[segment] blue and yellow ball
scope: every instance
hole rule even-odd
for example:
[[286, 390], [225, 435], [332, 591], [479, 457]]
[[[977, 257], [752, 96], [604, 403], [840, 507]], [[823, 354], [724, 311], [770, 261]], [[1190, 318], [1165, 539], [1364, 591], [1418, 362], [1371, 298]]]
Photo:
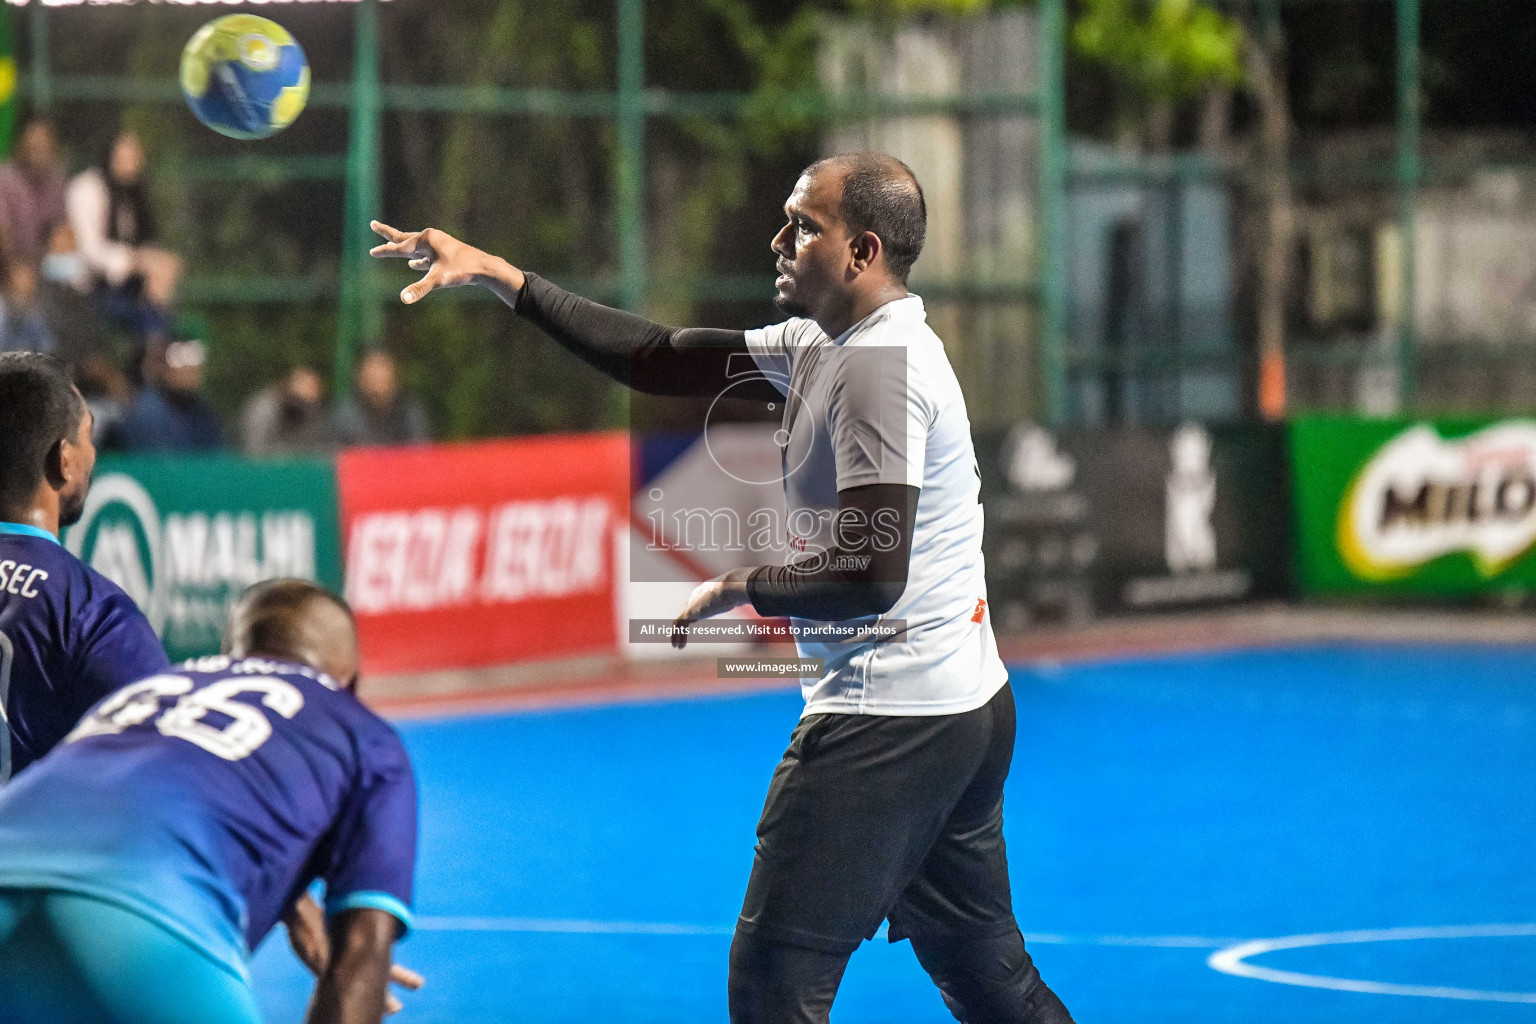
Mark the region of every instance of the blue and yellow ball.
[[181, 85], [189, 106], [201, 122], [218, 133], [237, 139], [263, 139], [289, 126], [304, 109], [310, 89], [310, 70], [302, 48], [287, 30], [269, 19], [247, 14], [231, 14], [207, 23], [186, 43], [181, 60]]

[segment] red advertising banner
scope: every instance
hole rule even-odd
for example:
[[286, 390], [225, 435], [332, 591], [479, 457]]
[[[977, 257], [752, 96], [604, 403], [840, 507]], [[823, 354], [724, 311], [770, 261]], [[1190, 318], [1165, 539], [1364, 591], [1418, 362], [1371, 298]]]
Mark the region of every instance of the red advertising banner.
[[359, 450], [342, 453], [337, 468], [348, 598], [358, 616], [365, 672], [390, 673], [482, 666], [616, 649], [618, 639], [614, 596], [624, 569], [616, 557], [616, 532], [628, 528], [629, 444], [624, 434], [596, 434], [406, 449]]

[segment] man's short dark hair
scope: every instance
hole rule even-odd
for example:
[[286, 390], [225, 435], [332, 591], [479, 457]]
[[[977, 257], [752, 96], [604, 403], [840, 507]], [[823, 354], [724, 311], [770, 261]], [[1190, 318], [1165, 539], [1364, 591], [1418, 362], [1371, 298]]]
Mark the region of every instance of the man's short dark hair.
[[810, 166], [805, 173], [809, 175], [833, 165], [845, 171], [840, 208], [841, 216], [854, 235], [869, 231], [879, 237], [884, 247], [886, 263], [892, 275], [904, 283], [923, 248], [926, 231], [926, 206], [922, 189], [911, 169], [902, 161], [887, 154], [870, 152], [855, 152], [826, 158]]
[[238, 599], [231, 618], [231, 628], [226, 640], [226, 649], [238, 648], [248, 653], [257, 652], [271, 656], [304, 660], [305, 651], [315, 646], [308, 619], [309, 610], [315, 602], [327, 603], [337, 608], [355, 623], [355, 616], [349, 605], [341, 596], [314, 582], [295, 578], [278, 578], [260, 582], [247, 589]]
[[74, 441], [86, 412], [86, 405], [73, 384], [66, 365], [52, 356], [32, 352], [0, 353], [0, 508], [12, 508], [29, 500], [43, 479], [48, 452], [62, 440]]
[[317, 601], [331, 604], [351, 618], [356, 619], [350, 605], [344, 598], [316, 582], [297, 578], [285, 577], [264, 580], [250, 586], [238, 598], [237, 607], [243, 614], [246, 628], [251, 631], [251, 638], [256, 639], [288, 628], [288, 620], [301, 618], [308, 606]]

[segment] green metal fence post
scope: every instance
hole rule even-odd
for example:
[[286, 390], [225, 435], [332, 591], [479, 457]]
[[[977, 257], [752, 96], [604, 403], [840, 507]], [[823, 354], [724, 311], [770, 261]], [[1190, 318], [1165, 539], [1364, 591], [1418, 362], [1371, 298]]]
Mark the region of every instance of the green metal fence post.
[[1421, 103], [1420, 94], [1420, 0], [1397, 0], [1397, 140], [1396, 163], [1397, 212], [1400, 241], [1400, 287], [1397, 332], [1397, 358], [1400, 406], [1406, 411], [1414, 400], [1416, 382], [1416, 334], [1415, 311], [1416, 269], [1416, 211], [1417, 188], [1421, 173], [1420, 142]]
[[1059, 426], [1065, 422], [1067, 390], [1065, 358], [1066, 314], [1066, 207], [1065, 188], [1067, 156], [1065, 134], [1065, 0], [1042, 0], [1040, 7], [1040, 193], [1041, 227], [1039, 270], [1041, 289], [1040, 363], [1044, 393], [1043, 414], [1048, 425]]
[[371, 289], [372, 270], [367, 252], [372, 235], [367, 223], [380, 214], [380, 111], [381, 95], [379, 75], [378, 0], [361, 0], [355, 10], [355, 48], [346, 179], [344, 231], [333, 388], [338, 396], [349, 391], [353, 361], [360, 342], [376, 341], [382, 324], [382, 311]]
[[644, 135], [645, 129], [643, 0], [618, 0], [617, 34], [618, 68], [617, 114], [618, 147], [615, 176], [618, 221], [621, 304], [627, 309], [639, 310], [644, 303], [647, 281], [644, 246]]
[[31, 99], [33, 111], [39, 113], [47, 111], [51, 105], [52, 97], [50, 66], [49, 24], [45, 4], [38, 2], [33, 4], [30, 19], [30, 31], [31, 39], [30, 52], [31, 66], [30, 71]]
[[1281, 0], [1261, 0], [1259, 7], [1259, 21], [1266, 45], [1272, 45], [1274, 40], [1278, 37], [1282, 29], [1281, 8]]

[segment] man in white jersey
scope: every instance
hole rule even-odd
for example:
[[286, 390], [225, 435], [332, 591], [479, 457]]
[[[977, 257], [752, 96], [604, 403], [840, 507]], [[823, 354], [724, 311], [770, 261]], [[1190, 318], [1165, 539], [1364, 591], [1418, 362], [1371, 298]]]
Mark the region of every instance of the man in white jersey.
[[[409, 233], [374, 223], [386, 241], [373, 255], [408, 259], [425, 276], [401, 294], [409, 305], [438, 288], [482, 284], [580, 358], [636, 390], [659, 395], [712, 397], [723, 392], [783, 405], [781, 439], [792, 559], [787, 565], [740, 568], [699, 586], [678, 618], [680, 646], [689, 624], [750, 602], [759, 614], [792, 618], [802, 656], [824, 659], [825, 675], [804, 685], [807, 706], [772, 781], [759, 827], [755, 861], [731, 950], [729, 995], [732, 1024], [825, 1024], [849, 956], [887, 920], [892, 941], [908, 938], [955, 1016], [966, 1024], [1071, 1024], [1069, 1012], [1039, 977], [1012, 914], [1000, 810], [1016, 733], [1013, 698], [986, 606], [979, 479], [963, 397], [942, 345], [905, 280], [923, 245], [927, 217], [922, 192], [910, 169], [890, 156], [859, 152], [822, 160], [804, 171], [785, 207], [787, 223], [771, 243], [778, 260], [777, 304], [795, 318], [761, 330], [674, 329], [594, 304], [433, 229]], [[750, 356], [760, 376], [743, 384], [739, 363]], [[819, 638], [803, 634], [829, 622], [840, 632]]]

